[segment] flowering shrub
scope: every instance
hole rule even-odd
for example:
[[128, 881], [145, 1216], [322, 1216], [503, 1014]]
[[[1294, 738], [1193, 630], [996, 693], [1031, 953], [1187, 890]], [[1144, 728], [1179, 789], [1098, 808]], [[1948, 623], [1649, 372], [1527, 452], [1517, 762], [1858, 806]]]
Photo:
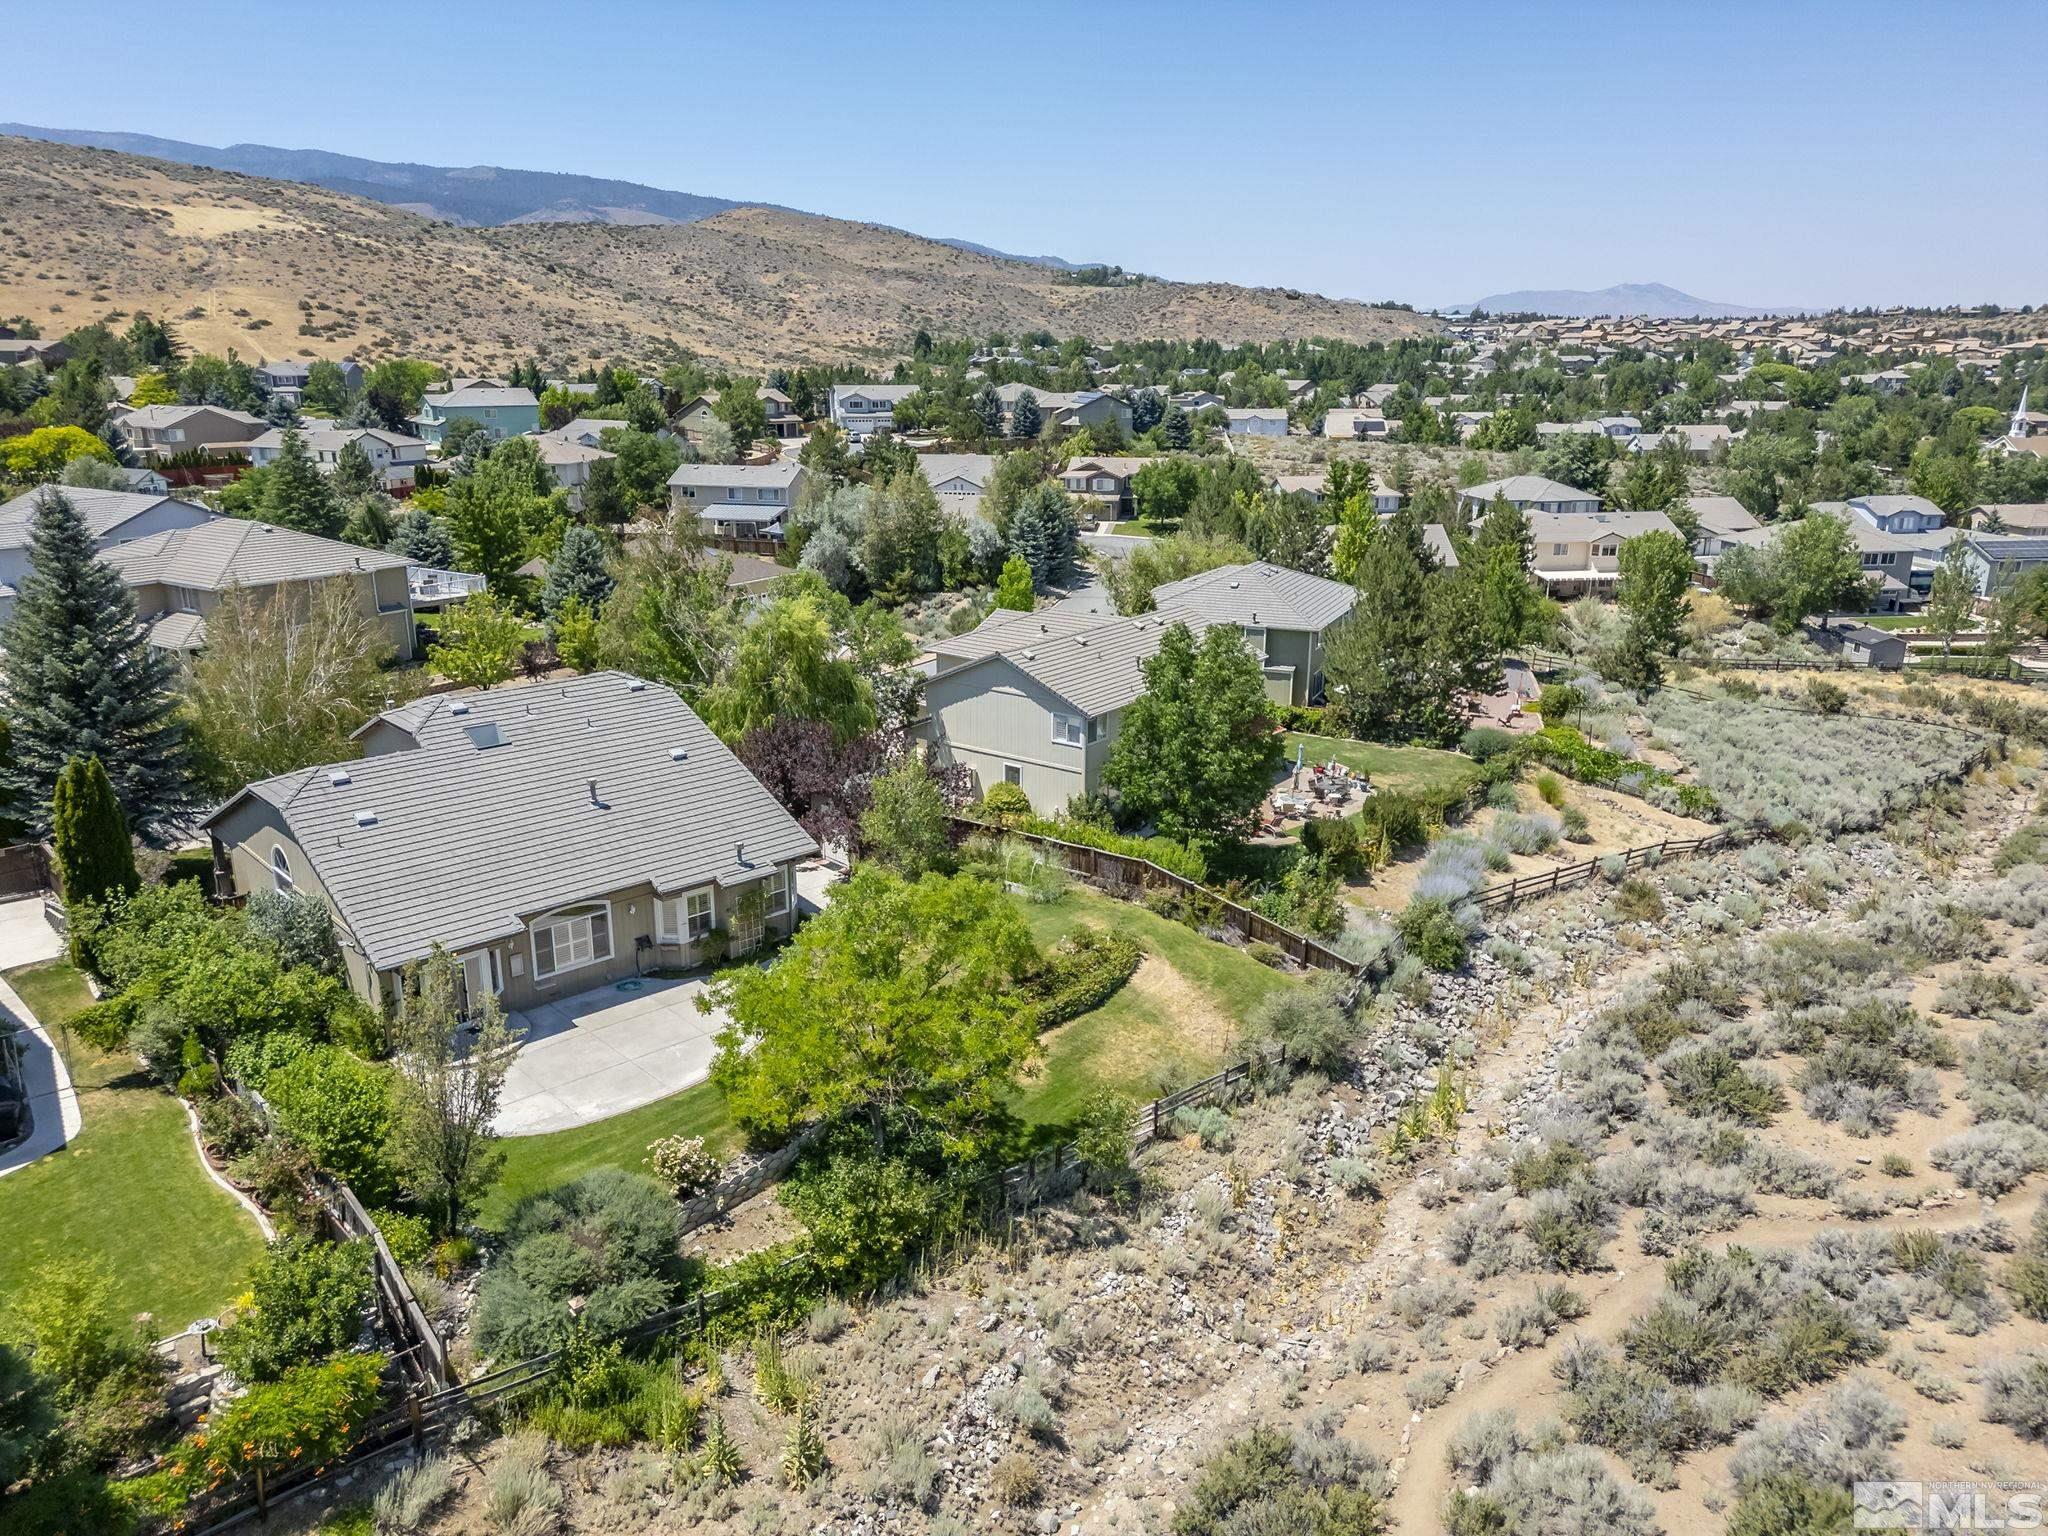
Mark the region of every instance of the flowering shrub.
[[682, 1137], [660, 1138], [649, 1145], [647, 1162], [657, 1178], [670, 1189], [678, 1200], [686, 1200], [702, 1193], [717, 1183], [723, 1172], [723, 1161], [708, 1150], [702, 1136]]

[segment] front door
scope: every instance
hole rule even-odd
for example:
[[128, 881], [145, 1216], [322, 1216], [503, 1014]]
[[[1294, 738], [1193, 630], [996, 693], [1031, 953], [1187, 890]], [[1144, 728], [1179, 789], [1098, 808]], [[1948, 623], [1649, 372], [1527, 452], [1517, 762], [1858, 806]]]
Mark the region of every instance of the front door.
[[462, 957], [463, 1007], [466, 1016], [477, 1012], [486, 998], [502, 993], [502, 980], [497, 952], [490, 950], [469, 953]]

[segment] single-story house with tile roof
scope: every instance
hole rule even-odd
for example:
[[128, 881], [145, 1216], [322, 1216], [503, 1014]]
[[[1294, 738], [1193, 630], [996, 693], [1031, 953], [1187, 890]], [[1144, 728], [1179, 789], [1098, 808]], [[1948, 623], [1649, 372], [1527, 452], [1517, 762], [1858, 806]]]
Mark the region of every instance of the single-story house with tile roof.
[[1285, 437], [1288, 433], [1288, 412], [1281, 408], [1231, 408], [1226, 410], [1226, 430], [1229, 435], [1246, 435], [1270, 437]]
[[425, 395], [413, 423], [418, 437], [438, 446], [453, 422], [462, 418], [479, 422], [493, 440], [534, 432], [540, 427], [538, 399], [531, 390], [457, 381], [462, 387]]
[[918, 455], [918, 467], [944, 505], [959, 503], [953, 510], [971, 510], [978, 505], [992, 478], [997, 462], [995, 455], [972, 453], [930, 453]]
[[[79, 514], [101, 554], [120, 544], [136, 541], [172, 529], [192, 527], [212, 520], [217, 516], [200, 503], [152, 493], [61, 486], [46, 488], [64, 496]], [[38, 488], [0, 505], [0, 584], [8, 590], [0, 595], [0, 623], [11, 617], [13, 596], [30, 570], [30, 552], [37, 506], [46, 489]]]
[[797, 461], [785, 459], [762, 465], [682, 464], [668, 477], [671, 513], [696, 519], [707, 536], [781, 538], [784, 522], [801, 491], [807, 473]]
[[1564, 513], [1594, 513], [1599, 511], [1603, 500], [1597, 495], [1538, 475], [1517, 475], [1482, 483], [1457, 491], [1458, 506], [1473, 518], [1483, 517], [1497, 494], [1523, 512]]
[[234, 587], [270, 592], [274, 599], [302, 602], [308, 584], [333, 578], [347, 578], [357, 585], [365, 613], [376, 616], [400, 661], [413, 659], [417, 646], [406, 558], [248, 519], [211, 516], [204, 521], [114, 545], [101, 553], [135, 595], [139, 614], [152, 623], [149, 641], [155, 647], [188, 655], [204, 646], [205, 618]]
[[1962, 516], [1969, 526], [1980, 529], [1993, 522], [2002, 525], [2003, 531], [2048, 533], [2048, 503], [1981, 503], [1968, 508]]
[[334, 913], [351, 986], [368, 1001], [394, 999], [403, 969], [439, 945], [459, 958], [468, 997], [492, 993], [513, 1010], [594, 989], [660, 966], [687, 966], [705, 958], [707, 936], [720, 929], [743, 951], [795, 921], [794, 866], [817, 852], [815, 842], [674, 692], [615, 671], [558, 681], [423, 699], [377, 716], [357, 734], [365, 755], [356, 761], [305, 769], [250, 785], [207, 818], [220, 895], [275, 889], [317, 895]]
[[1264, 666], [1268, 690], [1278, 702], [1299, 705], [1314, 703], [1322, 694], [1326, 636], [1349, 617], [1358, 595], [1350, 585], [1264, 562], [1221, 567], [1157, 587], [1152, 594], [1155, 607], [1162, 614], [1199, 620], [1203, 626], [1220, 623], [1236, 625]]

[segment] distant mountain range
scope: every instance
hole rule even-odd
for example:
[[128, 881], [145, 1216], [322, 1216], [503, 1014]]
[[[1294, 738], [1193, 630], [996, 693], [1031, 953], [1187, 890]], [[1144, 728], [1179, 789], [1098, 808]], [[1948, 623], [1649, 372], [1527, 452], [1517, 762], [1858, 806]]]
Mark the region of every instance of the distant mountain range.
[[[215, 169], [315, 185], [395, 206], [425, 217], [463, 226], [587, 223], [637, 226], [689, 224], [741, 206], [799, 212], [766, 202], [738, 201], [597, 177], [486, 166], [458, 167], [379, 161], [325, 151], [244, 143], [218, 147], [136, 133], [51, 128], [0, 122], [0, 133], [83, 147], [104, 149]], [[1080, 265], [1058, 257], [1015, 255], [962, 239], [941, 239], [936, 242], [980, 255], [1069, 271]]]
[[1494, 314], [1535, 314], [1571, 318], [1588, 318], [1604, 316], [1636, 316], [1662, 319], [1751, 317], [1778, 312], [1699, 298], [1659, 283], [1620, 284], [1598, 290], [1525, 290], [1489, 295], [1468, 307]]

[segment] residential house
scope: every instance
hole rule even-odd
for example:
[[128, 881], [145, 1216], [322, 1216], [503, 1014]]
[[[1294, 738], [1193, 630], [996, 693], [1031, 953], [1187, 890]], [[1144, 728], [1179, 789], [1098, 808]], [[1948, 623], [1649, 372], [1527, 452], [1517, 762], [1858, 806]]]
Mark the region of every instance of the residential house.
[[603, 446], [603, 433], [608, 430], [623, 428], [627, 424], [620, 420], [607, 418], [577, 417], [552, 430], [535, 435], [543, 437], [550, 437], [566, 442], [573, 442], [588, 448], [599, 448]]
[[1126, 400], [1095, 390], [1068, 392], [1042, 390], [1026, 384], [1014, 382], [998, 386], [997, 393], [1003, 402], [1007, 432], [1014, 436], [1014, 410], [1017, 400], [1028, 391], [1034, 396], [1041, 415], [1041, 434], [1113, 423], [1127, 437], [1133, 426], [1132, 409]]
[[1696, 559], [1709, 566], [1728, 547], [1733, 535], [1758, 530], [1762, 525], [1736, 498], [1729, 496], [1696, 496], [1688, 497], [1687, 503], [1700, 529], [1693, 548]]
[[493, 441], [538, 431], [540, 425], [538, 400], [532, 391], [523, 387], [509, 388], [486, 383], [457, 382], [462, 386], [426, 395], [413, 422], [418, 436], [430, 444], [439, 445], [451, 425], [459, 419], [480, 422]]
[[1265, 562], [1222, 567], [1158, 586], [1152, 595], [1157, 612], [1186, 618], [1202, 627], [1223, 623], [1237, 626], [1264, 666], [1268, 690], [1278, 702], [1299, 705], [1313, 703], [1322, 696], [1326, 636], [1350, 616], [1357, 594], [1353, 586]]
[[1205, 390], [1191, 390], [1170, 394], [1167, 403], [1178, 406], [1191, 416], [1208, 407], [1224, 407], [1226, 403], [1224, 397]]
[[919, 454], [918, 467], [943, 503], [957, 501], [977, 503], [986, 492], [995, 471], [997, 460], [994, 455], [967, 453]]
[[1911, 383], [1911, 375], [1904, 369], [1894, 368], [1877, 372], [1851, 375], [1849, 381], [1863, 386], [1874, 394], [1894, 396], [1904, 393]]
[[1531, 573], [1551, 596], [1572, 596], [1611, 591], [1619, 579], [1619, 548], [1628, 539], [1651, 531], [1678, 532], [1667, 516], [1659, 511], [1551, 512], [1532, 509], [1528, 515], [1532, 545]]
[[[252, 366], [252, 372], [258, 385], [271, 396], [283, 398], [295, 406], [301, 403], [309, 379], [312, 362], [300, 359], [289, 358], [274, 361], [266, 360]], [[345, 359], [336, 364], [341, 371], [343, 386], [350, 391], [361, 389], [364, 371], [353, 359]]]
[[[172, 529], [193, 527], [216, 516], [201, 504], [154, 493], [63, 487], [61, 492], [81, 517], [99, 552]], [[43, 493], [39, 488], [0, 505], [0, 623], [11, 617], [15, 597], [30, 568], [29, 556], [37, 507]]]
[[981, 790], [1003, 781], [1019, 785], [1036, 808], [1052, 811], [1101, 789], [1100, 773], [1120, 729], [1122, 712], [1145, 691], [1141, 664], [1156, 653], [1162, 633], [1177, 621], [1200, 635], [1216, 623], [1236, 629], [1262, 660], [1269, 694], [1282, 703], [1319, 697], [1326, 637], [1349, 613], [1356, 594], [1348, 586], [1276, 567], [1256, 564], [1224, 568], [1155, 589], [1156, 612], [1133, 618], [1102, 614], [1093, 604], [1069, 602], [1034, 614], [997, 610], [973, 631], [936, 640], [921, 729], [937, 762], [966, 768]]
[[2048, 563], [2048, 536], [2023, 533], [1996, 534], [1973, 531], [1963, 536], [1963, 558], [1977, 596], [1984, 599], [2035, 567]]
[[1073, 460], [1060, 474], [1061, 484], [1072, 497], [1097, 511], [1102, 516], [1113, 519], [1129, 516], [1136, 510], [1130, 482], [1136, 473], [1152, 460], [1142, 457], [1114, 456], [1094, 456]]
[[1982, 529], [1995, 522], [2000, 528], [1986, 531], [2048, 533], [2048, 503], [1984, 503], [1972, 506], [1963, 515], [1963, 520], [1970, 526]]
[[1324, 498], [1327, 481], [1327, 475], [1275, 474], [1269, 481], [1270, 488], [1277, 494], [1284, 495], [1299, 494], [1307, 496], [1320, 505]]
[[727, 582], [728, 590], [735, 591], [750, 599], [761, 599], [770, 595], [790, 573], [790, 569], [771, 560], [742, 552], [726, 556], [730, 566]]
[[828, 413], [832, 422], [846, 433], [850, 443], [858, 443], [868, 436], [885, 429], [893, 430], [893, 411], [896, 404], [917, 392], [919, 386], [912, 384], [849, 384], [831, 386], [828, 398]]
[[[1812, 510], [1814, 515], [1834, 515], [1846, 525], [1866, 576], [1874, 583], [1873, 611], [1897, 612], [1914, 602], [1914, 560], [1921, 551], [1920, 539], [1885, 532], [1851, 513], [1843, 503], [1817, 503]], [[1763, 527], [1724, 535], [1724, 544], [1740, 543], [1759, 548], [1769, 545], [1777, 530]]]
[[161, 497], [170, 494], [170, 487], [163, 475], [153, 468], [144, 467], [121, 467], [119, 472], [126, 489], [131, 492], [149, 494]]
[[1283, 378], [1281, 382], [1288, 392], [1290, 404], [1297, 404], [1307, 399], [1315, 393], [1317, 386], [1309, 380], [1293, 378]]
[[1273, 408], [1255, 408], [1241, 409], [1234, 408], [1226, 410], [1228, 435], [1272, 437], [1285, 437], [1288, 432], [1288, 416], [1285, 409]]
[[542, 460], [557, 486], [570, 491], [572, 503], [580, 506], [582, 487], [588, 482], [590, 467], [596, 461], [614, 459], [616, 455], [602, 448], [586, 443], [577, 437], [544, 432], [533, 435]]
[[52, 372], [69, 359], [69, 349], [63, 341], [16, 337], [10, 334], [0, 338], [0, 367], [25, 366], [38, 363]]
[[1524, 512], [1593, 514], [1599, 512], [1602, 502], [1600, 496], [1536, 475], [1516, 475], [1499, 480], [1481, 483], [1457, 492], [1457, 501], [1462, 512], [1472, 518], [1483, 517], [1497, 495]]
[[251, 441], [271, 429], [267, 419], [223, 407], [196, 405], [153, 405], [130, 410], [119, 418], [118, 427], [136, 454], [148, 460], [158, 461], [188, 452], [215, 454], [245, 453]]
[[[711, 424], [719, 420], [715, 409], [720, 392], [711, 389], [696, 396], [670, 418], [673, 428], [694, 446], [701, 448], [704, 434]], [[787, 394], [774, 388], [762, 387], [756, 392], [766, 408], [767, 434], [784, 440], [803, 437], [803, 423]]]
[[1340, 440], [1381, 439], [1388, 436], [1394, 424], [1387, 421], [1377, 408], [1338, 408], [1325, 413], [1322, 424], [1322, 435], [1326, 438]]
[[1817, 503], [1814, 509], [1837, 513], [1843, 507], [1869, 525], [1887, 533], [1909, 535], [1942, 530], [1946, 518], [1938, 506], [1926, 498], [1915, 495], [1869, 495], [1850, 499], [1845, 503]]
[[151, 627], [147, 640], [154, 647], [188, 656], [204, 647], [206, 618], [232, 588], [250, 589], [272, 600], [303, 603], [312, 584], [339, 577], [355, 582], [364, 612], [377, 618], [399, 661], [413, 660], [417, 648], [408, 565], [406, 558], [248, 519], [217, 516], [109, 547], [101, 554], [135, 593], [138, 613]]
[[[335, 472], [342, 449], [352, 442], [359, 443], [388, 491], [413, 485], [418, 467], [427, 461], [427, 445], [422, 439], [374, 428], [305, 427], [297, 430], [309, 454], [323, 475]], [[274, 428], [248, 443], [251, 464], [259, 468], [274, 463], [281, 452], [284, 429]]]
[[1652, 453], [1667, 442], [1674, 443], [1693, 459], [1708, 460], [1739, 436], [1724, 423], [1674, 424], [1657, 433], [1640, 433], [1628, 439], [1625, 448], [1630, 453]]
[[1399, 387], [1396, 383], [1386, 382], [1369, 386], [1354, 396], [1353, 404], [1379, 410], [1398, 392]]
[[297, 771], [250, 785], [207, 818], [219, 895], [275, 890], [317, 896], [333, 915], [351, 988], [374, 1005], [395, 1003], [404, 969], [441, 947], [459, 961], [466, 1007], [494, 995], [506, 1009], [526, 1009], [664, 967], [685, 967], [710, 958], [721, 941], [744, 953], [796, 922], [795, 868], [817, 845], [671, 689], [608, 671], [542, 684], [423, 699], [379, 715], [360, 731], [362, 759]]
[[800, 493], [806, 471], [792, 459], [758, 465], [683, 464], [668, 479], [672, 512], [696, 518], [705, 533], [714, 537], [781, 538], [784, 521]]

